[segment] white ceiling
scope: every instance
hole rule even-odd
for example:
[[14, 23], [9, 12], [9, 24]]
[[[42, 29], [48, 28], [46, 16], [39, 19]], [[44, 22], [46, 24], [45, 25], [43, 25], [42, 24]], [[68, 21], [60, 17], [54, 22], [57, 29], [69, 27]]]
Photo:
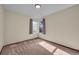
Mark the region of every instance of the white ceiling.
[[30, 16], [33, 18], [38, 18], [49, 15], [49, 14], [54, 13], [63, 9], [69, 8], [70, 7], [74, 5], [68, 4], [42, 4], [40, 9], [36, 9], [34, 4], [6, 4], [4, 5], [3, 5], [5, 9], [9, 10], [20, 13]]

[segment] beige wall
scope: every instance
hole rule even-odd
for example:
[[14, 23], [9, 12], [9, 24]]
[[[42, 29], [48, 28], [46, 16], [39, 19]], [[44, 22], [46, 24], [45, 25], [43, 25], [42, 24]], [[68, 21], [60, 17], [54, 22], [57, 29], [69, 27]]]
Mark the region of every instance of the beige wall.
[[2, 7], [2, 5], [0, 5], [0, 52], [1, 50], [3, 45], [4, 35], [4, 11]]
[[18, 13], [9, 11], [6, 10], [5, 13], [5, 39], [4, 43], [6, 43], [4, 45], [17, 42], [25, 40], [27, 40], [29, 33], [29, 21], [30, 17], [28, 16], [22, 15]]
[[77, 6], [74, 6], [70, 8], [57, 12], [53, 14], [49, 15], [45, 17], [46, 21], [46, 35], [44, 35], [42, 36], [48, 40], [61, 44], [66, 46], [74, 48], [79, 50], [79, 45], [78, 47], [79, 43], [79, 5], [75, 5]]

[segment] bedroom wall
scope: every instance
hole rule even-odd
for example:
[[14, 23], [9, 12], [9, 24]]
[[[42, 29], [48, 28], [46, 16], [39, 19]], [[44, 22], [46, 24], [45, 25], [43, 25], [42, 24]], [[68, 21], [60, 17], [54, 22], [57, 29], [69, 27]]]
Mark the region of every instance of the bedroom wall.
[[3, 46], [4, 36], [4, 11], [2, 5], [0, 5], [0, 52]]
[[64, 10], [62, 10], [53, 14], [46, 16], [45, 15], [46, 23], [46, 35], [42, 35], [40, 36], [48, 40], [61, 44], [75, 49], [79, 50], [79, 45], [78, 47], [79, 43], [79, 5], [78, 5], [71, 7]]
[[4, 45], [17, 42], [29, 39], [28, 35], [29, 37], [29, 21], [30, 17], [25, 15], [24, 15], [14, 12], [6, 10], [5, 13], [5, 38]]

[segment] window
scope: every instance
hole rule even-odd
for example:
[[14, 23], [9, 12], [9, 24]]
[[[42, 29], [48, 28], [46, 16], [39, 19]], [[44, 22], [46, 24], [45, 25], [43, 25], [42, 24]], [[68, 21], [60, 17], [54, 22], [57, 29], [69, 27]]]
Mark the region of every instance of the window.
[[28, 33], [32, 34], [37, 33], [41, 33], [45, 34], [45, 19], [30, 19], [30, 32]]
[[32, 25], [32, 29], [33, 27], [32, 32], [34, 33], [38, 33], [39, 31], [39, 27], [38, 29], [39, 25], [39, 22], [38, 21], [34, 21], [33, 19]]

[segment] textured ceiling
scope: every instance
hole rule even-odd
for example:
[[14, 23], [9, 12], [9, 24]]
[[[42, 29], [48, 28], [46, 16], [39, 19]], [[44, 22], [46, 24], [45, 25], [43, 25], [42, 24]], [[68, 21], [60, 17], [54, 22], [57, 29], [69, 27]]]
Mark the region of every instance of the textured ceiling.
[[6, 4], [4, 5], [3, 5], [5, 9], [9, 10], [23, 14], [27, 15], [33, 18], [40, 18], [44, 16], [46, 16], [52, 13], [55, 13], [56, 12], [70, 7], [74, 5], [68, 4], [41, 4], [41, 8], [40, 9], [36, 9], [34, 4]]

